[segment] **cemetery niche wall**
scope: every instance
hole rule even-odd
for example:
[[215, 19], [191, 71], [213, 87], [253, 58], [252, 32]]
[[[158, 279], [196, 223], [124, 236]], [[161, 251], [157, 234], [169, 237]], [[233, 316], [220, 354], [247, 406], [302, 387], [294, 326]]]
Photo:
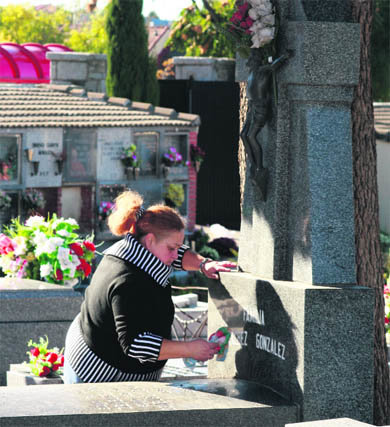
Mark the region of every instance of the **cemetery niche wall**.
[[[44, 215], [48, 212], [76, 219], [80, 225], [81, 232], [89, 233], [93, 230], [99, 239], [107, 239], [111, 237], [105, 221], [116, 196], [128, 187], [139, 192], [145, 197], [145, 206], [162, 201], [167, 187], [171, 182], [183, 185], [185, 200], [179, 210], [186, 217], [189, 230], [194, 226], [196, 210], [195, 199], [189, 194], [196, 194], [196, 173], [189, 159], [189, 144], [197, 144], [197, 137], [200, 120], [198, 115], [178, 113], [172, 109], [155, 107], [150, 104], [132, 102], [128, 99], [108, 97], [102, 93], [92, 93], [71, 85], [0, 85], [0, 95], [3, 100], [0, 107], [2, 118], [0, 125], [0, 189], [11, 197], [11, 207], [7, 209], [0, 208], [0, 221], [5, 224], [14, 216], [27, 216], [23, 204], [23, 195], [26, 190], [34, 188], [41, 191], [46, 201], [46, 207], [36, 211]], [[173, 148], [180, 155], [181, 161], [173, 163], [168, 175], [164, 169], [163, 156]], [[136, 160], [130, 168], [125, 166], [126, 149], [135, 148]]]

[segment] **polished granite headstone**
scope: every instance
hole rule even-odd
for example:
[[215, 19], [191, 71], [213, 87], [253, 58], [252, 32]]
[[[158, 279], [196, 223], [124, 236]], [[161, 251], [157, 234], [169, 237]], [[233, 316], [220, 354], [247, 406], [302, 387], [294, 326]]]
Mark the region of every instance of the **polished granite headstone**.
[[70, 287], [50, 284], [39, 281], [22, 279], [0, 278], [0, 386], [4, 386], [6, 382], [6, 374], [11, 364], [17, 364], [28, 360], [28, 348], [27, 344], [30, 339], [38, 343], [40, 337], [48, 336], [49, 342], [49, 347], [57, 347], [61, 349], [65, 344], [65, 337], [70, 324], [78, 313], [83, 299], [81, 294]]
[[[297, 407], [288, 404], [274, 393], [264, 395], [261, 390], [241, 393], [240, 385], [233, 382], [205, 384], [196, 379], [192, 387], [180, 382], [164, 383], [136, 382], [64, 385], [35, 386], [32, 394], [31, 387], [0, 388], [0, 423], [1, 427], [55, 425], [68, 426], [83, 425], [98, 426], [188, 426], [255, 425], [259, 427], [284, 427], [285, 423], [297, 422]], [[258, 401], [263, 394], [266, 402]]]

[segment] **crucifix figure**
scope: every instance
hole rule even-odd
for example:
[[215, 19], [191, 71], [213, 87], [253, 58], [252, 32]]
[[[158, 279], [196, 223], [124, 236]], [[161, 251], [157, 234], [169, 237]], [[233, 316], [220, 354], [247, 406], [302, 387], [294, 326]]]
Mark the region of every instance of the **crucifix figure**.
[[263, 153], [261, 145], [257, 140], [257, 136], [268, 120], [271, 110], [271, 76], [283, 63], [287, 59], [289, 55], [285, 54], [273, 61], [272, 63], [264, 65], [259, 65], [255, 57], [248, 60], [251, 71], [248, 78], [247, 92], [248, 104], [248, 109], [245, 122], [242, 131], [240, 135], [244, 144], [249, 159], [250, 167], [250, 177], [252, 181], [259, 188], [261, 200], [265, 201], [267, 196], [268, 171], [263, 164]]

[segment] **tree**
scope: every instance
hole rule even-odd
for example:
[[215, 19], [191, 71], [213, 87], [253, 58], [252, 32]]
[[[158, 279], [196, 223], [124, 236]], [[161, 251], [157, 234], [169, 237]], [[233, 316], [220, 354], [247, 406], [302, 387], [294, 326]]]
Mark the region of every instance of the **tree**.
[[379, 219], [376, 156], [376, 142], [375, 137], [372, 98], [370, 55], [370, 43], [373, 15], [373, 0], [353, 0], [352, 12], [354, 20], [361, 25], [360, 48], [360, 73], [358, 86], [355, 90], [352, 106], [352, 131], [354, 183], [355, 218], [356, 263], [357, 267], [357, 284], [373, 288], [375, 295], [374, 334], [374, 361], [375, 365], [374, 382], [374, 421], [376, 425], [390, 424], [390, 396], [389, 373], [386, 351], [384, 325], [384, 307], [382, 267], [379, 234]]
[[135, 101], [149, 101], [149, 94], [148, 81], [154, 77], [148, 74], [149, 66], [147, 40], [147, 35], [142, 12], [143, 0], [112, 0], [108, 7], [108, 13], [106, 23], [106, 27], [108, 39], [107, 60], [107, 67], [108, 65], [106, 84], [108, 94], [112, 96], [119, 96], [128, 98]]
[[105, 28], [105, 22], [107, 13], [105, 8], [102, 12], [95, 12], [90, 16], [90, 20], [79, 29], [72, 29], [69, 36], [66, 40], [66, 45], [75, 51], [80, 52], [103, 53], [107, 53], [107, 34]]
[[373, 101], [390, 102], [390, 63], [389, 59], [390, 43], [390, 2], [387, 0], [375, 0], [374, 6], [373, 29], [372, 27], [371, 48], [372, 81], [373, 89]]
[[[200, 9], [193, 5], [182, 10], [180, 14], [180, 19], [173, 24], [171, 35], [167, 41], [166, 45], [172, 51], [182, 52], [186, 56], [201, 56], [224, 57], [235, 58], [235, 47], [233, 41], [217, 28], [209, 11], [205, 8]], [[226, 1], [215, 0], [212, 4], [213, 9], [218, 16], [222, 18], [228, 23], [233, 13], [235, 5], [235, 0], [224, 0]]]
[[68, 34], [72, 18], [71, 13], [59, 7], [52, 13], [37, 10], [32, 7], [13, 5], [4, 7], [0, 7], [0, 41], [6, 41], [18, 43], [34, 42], [43, 44], [50, 43], [59, 43], [63, 44]]

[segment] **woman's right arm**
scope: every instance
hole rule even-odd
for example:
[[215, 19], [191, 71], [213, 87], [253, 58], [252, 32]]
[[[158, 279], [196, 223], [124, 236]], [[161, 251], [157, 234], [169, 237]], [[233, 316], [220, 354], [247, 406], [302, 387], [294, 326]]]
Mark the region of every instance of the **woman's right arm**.
[[202, 339], [198, 339], [191, 341], [174, 341], [163, 339], [158, 360], [165, 360], [173, 358], [186, 358], [190, 357], [196, 360], [202, 361], [211, 360], [214, 356], [220, 349], [219, 345], [215, 343], [212, 343]]

